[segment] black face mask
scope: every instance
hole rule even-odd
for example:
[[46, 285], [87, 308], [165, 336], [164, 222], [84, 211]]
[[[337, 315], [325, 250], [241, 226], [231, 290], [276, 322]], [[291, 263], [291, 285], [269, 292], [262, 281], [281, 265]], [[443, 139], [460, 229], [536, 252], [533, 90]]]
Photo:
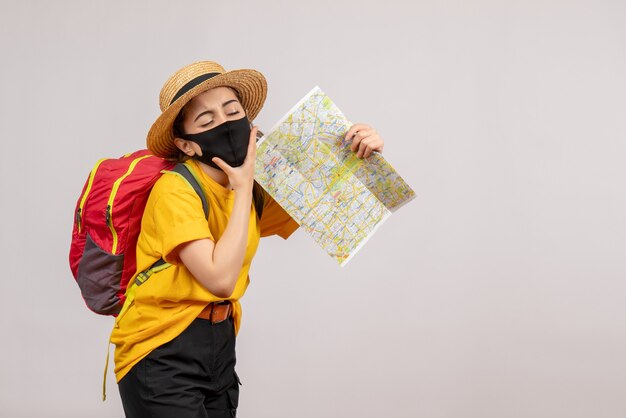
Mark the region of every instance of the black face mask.
[[216, 127], [199, 133], [180, 135], [183, 138], [195, 142], [199, 146], [202, 151], [202, 157], [196, 154], [193, 158], [204, 163], [221, 170], [215, 163], [210, 160], [214, 157], [218, 157], [234, 168], [242, 165], [245, 159], [247, 152], [251, 130], [248, 118], [245, 115], [242, 119], [224, 122]]

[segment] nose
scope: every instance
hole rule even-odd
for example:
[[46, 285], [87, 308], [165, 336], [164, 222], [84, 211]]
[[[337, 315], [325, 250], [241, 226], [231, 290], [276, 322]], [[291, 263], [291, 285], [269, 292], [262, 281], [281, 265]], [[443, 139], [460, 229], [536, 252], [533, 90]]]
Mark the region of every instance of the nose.
[[228, 120], [228, 116], [226, 114], [222, 109], [221, 111], [215, 112], [213, 116], [214, 123], [214, 127], [220, 125]]

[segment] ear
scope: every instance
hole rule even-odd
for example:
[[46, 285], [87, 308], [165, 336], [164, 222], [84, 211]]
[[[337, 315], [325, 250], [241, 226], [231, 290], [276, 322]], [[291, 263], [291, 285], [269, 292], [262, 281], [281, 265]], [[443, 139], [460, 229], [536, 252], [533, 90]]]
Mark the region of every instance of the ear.
[[195, 155], [196, 153], [193, 147], [192, 146], [191, 141], [179, 138], [175, 138], [174, 143], [176, 146], [178, 148], [185, 154], [191, 157]]

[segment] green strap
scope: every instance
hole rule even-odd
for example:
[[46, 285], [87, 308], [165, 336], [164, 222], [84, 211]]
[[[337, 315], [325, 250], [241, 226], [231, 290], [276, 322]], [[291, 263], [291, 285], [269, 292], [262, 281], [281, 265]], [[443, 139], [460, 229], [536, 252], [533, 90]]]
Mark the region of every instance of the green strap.
[[[186, 164], [182, 163], [178, 163], [170, 172], [181, 176], [197, 194], [201, 200], [204, 213], [207, 220], [208, 220], [209, 208], [207, 200], [203, 190], [198, 179], [192, 169]], [[163, 171], [167, 173], [169, 171]]]

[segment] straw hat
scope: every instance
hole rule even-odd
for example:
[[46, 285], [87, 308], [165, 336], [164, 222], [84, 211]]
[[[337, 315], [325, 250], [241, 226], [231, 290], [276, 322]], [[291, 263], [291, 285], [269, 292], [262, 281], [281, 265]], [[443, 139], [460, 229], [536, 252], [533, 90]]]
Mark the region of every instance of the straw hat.
[[267, 92], [267, 84], [265, 78], [260, 72], [250, 69], [243, 69], [227, 71], [218, 63], [210, 61], [200, 61], [181, 68], [168, 79], [161, 90], [159, 100], [162, 113], [153, 124], [147, 136], [147, 146], [155, 155], [166, 158], [175, 156], [178, 150], [174, 143], [173, 123], [183, 106], [198, 94], [213, 88], [223, 86], [231, 87], [238, 92], [243, 107], [249, 120], [253, 120], [262, 108]]

